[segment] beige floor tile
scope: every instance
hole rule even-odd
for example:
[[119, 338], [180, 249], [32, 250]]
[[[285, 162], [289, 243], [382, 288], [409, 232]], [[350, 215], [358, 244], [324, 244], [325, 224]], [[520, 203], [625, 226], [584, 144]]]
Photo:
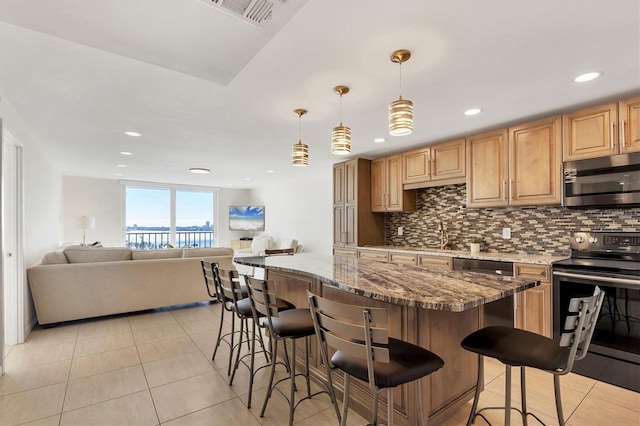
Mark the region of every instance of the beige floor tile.
[[150, 394], [147, 390], [75, 410], [63, 413], [60, 424], [62, 426], [72, 425], [95, 426], [102, 425], [107, 426], [120, 425], [118, 426], [131, 425], [139, 426], [148, 425], [157, 425], [158, 421]]
[[[301, 426], [333, 426], [339, 424], [337, 418], [334, 407], [330, 407], [318, 413], [302, 420], [296, 420], [294, 424]], [[347, 417], [347, 426], [359, 426], [368, 424], [370, 420], [365, 419], [353, 410], [349, 410]], [[341, 410], [341, 404], [337, 407]]]
[[151, 393], [154, 401], [160, 422], [163, 423], [212, 406], [216, 404], [233, 399], [235, 395], [217, 372], [214, 372], [206, 374], [172, 383], [151, 389]]
[[213, 372], [214, 368], [205, 356], [199, 352], [195, 352], [173, 358], [168, 358], [143, 364], [144, 371], [146, 376], [149, 387], [152, 388], [162, 385], [202, 374]]
[[64, 360], [56, 362], [24, 368], [25, 369], [10, 370], [0, 377], [0, 396], [11, 394], [50, 385], [67, 382], [71, 364], [71, 360]]
[[88, 355], [111, 351], [118, 349], [134, 346], [135, 344], [131, 330], [126, 332], [112, 335], [108, 335], [81, 340], [77, 341], [74, 357], [80, 357]]
[[0, 397], [0, 425], [14, 425], [40, 419], [57, 414], [61, 412], [65, 391], [66, 384], [63, 383], [54, 385], [42, 387], [27, 391]]
[[197, 352], [198, 348], [189, 337], [184, 336], [173, 338], [154, 342], [138, 345], [139, 354], [143, 363], [145, 363], [167, 358], [171, 358], [190, 353]]
[[145, 377], [141, 366], [135, 366], [114, 371], [70, 381], [69, 381], [64, 404], [64, 412], [69, 411], [115, 398], [148, 389]]
[[64, 344], [43, 346], [39, 345], [17, 345], [12, 349], [10, 353], [6, 358], [5, 371], [16, 369], [20, 369], [38, 365], [70, 359], [72, 358], [74, 349], [74, 343], [62, 343]]
[[171, 310], [170, 312], [175, 319], [180, 323], [190, 322], [197, 321], [215, 321], [219, 318], [213, 312], [203, 305], [198, 305], [194, 307], [182, 309]]
[[55, 415], [43, 418], [26, 423], [23, 423], [19, 426], [59, 426], [60, 422], [61, 414], [56, 414], [58, 415]]
[[133, 333], [136, 344], [139, 345], [183, 336], [187, 336], [185, 332], [181, 326], [177, 324], [173, 324], [169, 325], [150, 328], [138, 329], [134, 329]]
[[602, 382], [598, 382], [589, 394], [589, 398], [595, 398], [604, 402], [624, 407], [640, 413], [640, 393], [629, 390], [606, 383]]
[[89, 339], [111, 335], [120, 334], [131, 331], [131, 327], [128, 318], [124, 317], [117, 317], [113, 318], [104, 318], [89, 320], [87, 322], [80, 324], [78, 334], [78, 340]]
[[140, 364], [140, 360], [135, 345], [120, 349], [73, 358], [69, 380], [72, 380], [93, 375], [100, 374], [111, 371]]
[[15, 345], [4, 345], [4, 355], [5, 359], [6, 357], [11, 351], [14, 346]]
[[236, 398], [184, 416], [162, 424], [165, 426], [206, 426], [210, 425], [231, 426], [259, 426], [260, 424], [255, 418], [250, 411], [247, 410], [242, 403]]
[[187, 334], [192, 335], [202, 333], [208, 333], [216, 337], [217, 333], [220, 319], [215, 317], [211, 320], [200, 320], [184, 322], [179, 323]]
[[79, 326], [77, 325], [62, 325], [46, 329], [37, 325], [29, 334], [25, 340], [24, 345], [55, 345], [63, 343], [75, 342], [78, 334]]
[[567, 424], [577, 426], [598, 426], [605, 425], [628, 426], [636, 426], [640, 425], [640, 414], [637, 405], [624, 407], [618, 404], [611, 403], [607, 400], [602, 400], [598, 395], [588, 395], [572, 415], [567, 419]]
[[132, 315], [128, 317], [132, 330], [141, 330], [147, 328], [152, 328], [170, 325], [177, 325], [178, 323], [169, 311], [163, 311], [159, 312], [154, 312]]

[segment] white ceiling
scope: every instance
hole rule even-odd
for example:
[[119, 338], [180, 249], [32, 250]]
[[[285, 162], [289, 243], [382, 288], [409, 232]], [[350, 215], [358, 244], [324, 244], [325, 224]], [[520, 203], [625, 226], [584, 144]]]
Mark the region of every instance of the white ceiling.
[[[542, 0], [534, 1], [488, 0], [427, 1], [417, 0], [272, 0], [280, 7], [265, 25], [254, 25], [216, 9], [199, 0], [0, 0], [0, 90], [23, 118], [46, 153], [68, 175], [240, 188], [255, 187], [329, 172], [331, 164], [344, 159], [330, 154], [330, 132], [339, 122], [340, 103], [332, 88], [343, 83], [352, 89], [343, 99], [343, 122], [353, 130], [352, 156], [374, 157], [564, 111], [596, 102], [639, 94], [640, 88], [640, 3], [636, 0]], [[402, 48], [412, 50], [412, 58], [402, 66], [402, 95], [415, 103], [415, 130], [410, 136], [388, 137], [387, 107], [399, 94], [399, 68], [388, 59], [391, 51]], [[298, 118], [292, 111], [304, 107], [310, 112], [301, 119], [302, 140], [310, 146], [310, 167], [291, 167], [291, 146], [298, 141]], [[600, 79], [580, 85], [570, 82], [575, 75], [592, 70], [605, 72]], [[189, 167], [211, 168], [211, 175], [191, 175]], [[462, 112], [473, 106], [484, 110], [476, 117], [465, 117]], [[129, 129], [141, 132], [143, 136], [136, 139], [122, 134]], [[374, 137], [387, 137], [383, 144], [373, 143]], [[133, 151], [133, 156], [121, 156], [120, 151]]]

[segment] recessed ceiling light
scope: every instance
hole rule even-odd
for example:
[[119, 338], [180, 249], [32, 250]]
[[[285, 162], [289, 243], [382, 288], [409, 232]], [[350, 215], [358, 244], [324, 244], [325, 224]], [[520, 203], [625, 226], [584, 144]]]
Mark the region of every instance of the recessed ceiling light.
[[142, 136], [141, 133], [133, 131], [124, 131], [125, 135], [131, 136], [134, 137], [138, 137]]
[[191, 168], [188, 170], [192, 173], [199, 174], [209, 174], [210, 172], [210, 170], [205, 168]]
[[604, 73], [600, 72], [589, 72], [580, 75], [574, 78], [573, 81], [574, 82], [578, 83], [582, 83], [590, 81], [595, 79], [599, 77]]
[[123, 164], [118, 164], [117, 167], [122, 168], [126, 168], [127, 166]]
[[120, 177], [124, 175], [122, 173], [118, 173], [116, 174], [115, 175], [115, 176], [119, 176]]
[[122, 151], [120, 153], [121, 155], [130, 156], [134, 154], [132, 152]]
[[270, 173], [275, 173], [275, 170], [268, 170], [265, 172]]
[[464, 115], [469, 116], [471, 116], [479, 114], [479, 113], [483, 111], [479, 108], [473, 108], [466, 110], [464, 113]]
[[386, 139], [384, 138], [375, 138], [374, 137], [373, 142], [377, 143], [381, 143], [386, 141]]
[[245, 181], [249, 181], [252, 179], [248, 177], [245, 177], [244, 179]]

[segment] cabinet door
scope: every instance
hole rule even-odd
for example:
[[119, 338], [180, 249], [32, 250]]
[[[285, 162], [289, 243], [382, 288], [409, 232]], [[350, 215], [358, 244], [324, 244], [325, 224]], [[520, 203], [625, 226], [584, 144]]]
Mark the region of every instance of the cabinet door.
[[387, 211], [396, 212], [403, 211], [404, 206], [403, 201], [404, 193], [402, 183], [402, 155], [391, 156], [386, 158], [386, 188], [387, 198], [386, 209]]
[[417, 255], [399, 252], [394, 252], [390, 251], [388, 261], [391, 263], [411, 265], [417, 265]]
[[387, 262], [388, 258], [388, 252], [386, 251], [376, 250], [358, 249], [357, 253], [357, 257], [361, 259], [366, 259]]
[[509, 129], [509, 164], [510, 168], [509, 179], [509, 205], [528, 205], [561, 204], [562, 155], [561, 136], [561, 119], [560, 116], [525, 124]]
[[430, 163], [430, 148], [420, 149], [403, 153], [403, 184], [423, 182], [431, 180]]
[[342, 204], [340, 205], [335, 205], [333, 208], [333, 242], [334, 246], [344, 247], [345, 239], [345, 230], [344, 217], [345, 219], [344, 205]]
[[358, 166], [357, 159], [356, 159], [345, 162], [345, 178], [345, 190], [344, 203], [357, 203], [358, 199]]
[[640, 97], [636, 97], [619, 103], [619, 111], [620, 117], [619, 121], [620, 131], [620, 153], [640, 152]]
[[345, 193], [345, 163], [339, 163], [333, 165], [333, 200], [334, 206], [338, 204], [344, 203]]
[[450, 257], [433, 256], [427, 255], [418, 255], [418, 266], [421, 266], [436, 270], [441, 269], [447, 270], [451, 270], [453, 261]]
[[515, 315], [516, 327], [540, 334], [550, 338], [552, 337], [552, 323], [551, 300], [552, 297], [550, 279], [550, 268], [545, 265], [523, 264], [514, 264], [515, 277], [539, 280], [541, 284], [538, 286], [519, 293], [516, 298], [516, 310]]
[[472, 207], [486, 207], [507, 206], [508, 157], [507, 130], [504, 129], [474, 136], [467, 139], [467, 206]]
[[567, 161], [613, 155], [618, 153], [618, 145], [616, 126], [617, 120], [617, 103], [609, 104], [578, 111], [570, 114], [563, 115], [563, 160]]
[[345, 230], [343, 236], [344, 247], [356, 247], [357, 243], [356, 239], [358, 222], [357, 221], [358, 209], [357, 204], [345, 204], [345, 213], [344, 217], [345, 223]]
[[431, 170], [432, 175], [431, 178], [433, 181], [460, 177], [464, 177], [466, 173], [465, 142], [463, 139], [453, 141], [436, 145], [431, 148]]
[[386, 190], [385, 186], [386, 178], [386, 163], [384, 158], [380, 158], [372, 161], [371, 164], [371, 211], [376, 212], [384, 212], [386, 205]]

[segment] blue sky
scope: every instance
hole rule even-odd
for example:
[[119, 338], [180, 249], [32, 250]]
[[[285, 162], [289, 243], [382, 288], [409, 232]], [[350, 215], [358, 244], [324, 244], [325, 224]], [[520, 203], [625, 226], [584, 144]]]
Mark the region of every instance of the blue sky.
[[[143, 188], [127, 187], [126, 192], [126, 226], [132, 226], [136, 224], [140, 226], [170, 226], [170, 190], [158, 188]], [[176, 226], [205, 225], [207, 221], [213, 223], [213, 193], [181, 190], [176, 190]]]

